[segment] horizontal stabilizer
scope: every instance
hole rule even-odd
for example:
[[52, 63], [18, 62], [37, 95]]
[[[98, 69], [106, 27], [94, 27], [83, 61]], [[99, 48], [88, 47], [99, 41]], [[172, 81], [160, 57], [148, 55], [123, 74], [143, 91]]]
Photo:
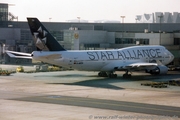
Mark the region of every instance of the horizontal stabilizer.
[[20, 52], [10, 51], [6, 51], [6, 52], [10, 57], [15, 58], [21, 58], [32, 59], [32, 58], [31, 54], [27, 53]]

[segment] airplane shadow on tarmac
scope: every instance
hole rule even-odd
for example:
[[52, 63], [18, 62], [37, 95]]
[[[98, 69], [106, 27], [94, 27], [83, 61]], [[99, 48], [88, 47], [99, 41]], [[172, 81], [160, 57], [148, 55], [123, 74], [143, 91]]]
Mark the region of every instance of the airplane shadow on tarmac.
[[77, 73], [79, 74], [71, 74], [67, 73], [69, 74], [55, 75], [48, 74], [41, 76], [42, 75], [37, 75], [33, 77], [46, 77], [46, 78], [48, 77], [52, 79], [55, 78], [55, 79], [49, 82], [49, 81], [45, 84], [52, 84], [56, 85], [60, 84], [67, 85], [73, 85], [82, 86], [93, 87], [100, 88], [113, 89], [118, 90], [123, 89], [125, 89], [120, 87], [116, 86], [110, 84], [118, 82], [122, 82], [125, 80], [120, 80], [121, 78], [117, 77], [119, 78], [111, 78], [103, 77], [99, 77], [95, 74], [93, 75], [81, 74]]
[[[77, 77], [77, 80], [68, 80], [68, 82], [67, 82], [63, 80], [62, 82], [60, 81], [53, 83], [46, 83], [49, 84], [57, 84], [72, 85], [83, 86], [92, 87], [101, 88], [112, 89], [117, 90], [124, 89], [124, 88], [117, 86], [113, 85], [114, 83], [129, 82], [140, 81], [147, 82], [145, 81], [159, 82], [163, 82], [176, 79], [180, 79], [180, 74], [176, 74], [158, 75], [138, 75], [136, 74], [131, 76], [133, 77], [129, 78], [124, 78], [121, 76], [116, 77], [118, 78], [111, 78], [101, 77], [97, 77], [97, 75], [90, 75], [74, 74], [71, 74], [67, 75], [58, 75], [53, 77], [60, 77], [58, 78], [66, 77], [64, 78], [73, 77]], [[84, 77], [87, 77], [87, 79], [82, 80], [78, 80], [78, 78], [80, 79]]]
[[118, 80], [120, 79], [114, 79], [104, 78], [102, 79], [92, 79], [81, 81], [69, 83], [46, 83], [49, 84], [56, 84], [71, 85], [84, 86], [89, 87], [104, 88], [108, 89], [112, 89], [116, 90], [125, 89], [117, 86], [111, 85], [111, 83], [120, 82], [122, 82]]
[[[61, 74], [61, 72], [53, 74], [46, 74], [34, 76], [35, 77], [42, 77], [47, 79], [48, 77], [52, 80], [46, 82], [46, 84], [50, 84], [59, 85], [57, 84], [72, 85], [83, 86], [100, 88], [113, 89], [115, 90], [126, 89], [118, 85], [122, 84], [120, 83], [126, 82], [129, 84], [128, 82], [140, 82], [140, 81], [145, 82], [165, 82], [171, 80], [180, 79], [180, 75], [179, 72], [173, 73], [175, 72], [171, 72], [166, 75], [154, 75], [146, 74], [140, 73], [142, 74], [136, 73], [132, 73], [132, 77], [130, 78], [124, 78], [123, 79], [122, 74], [118, 74], [118, 76], [117, 78], [99, 77], [98, 77], [96, 73], [94, 74], [90, 73], [77, 73], [79, 72], [73, 73], [69, 73], [69, 72]], [[53, 79], [54, 77], [54, 81]], [[116, 84], [117, 82], [117, 86]]]

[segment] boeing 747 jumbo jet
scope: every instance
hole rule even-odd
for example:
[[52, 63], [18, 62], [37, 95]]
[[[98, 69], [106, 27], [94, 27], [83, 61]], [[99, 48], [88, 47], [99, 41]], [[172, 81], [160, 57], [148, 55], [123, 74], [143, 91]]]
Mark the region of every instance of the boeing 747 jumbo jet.
[[107, 50], [70, 50], [65, 50], [40, 22], [37, 18], [27, 18], [30, 29], [35, 41], [35, 44], [37, 48], [37, 51], [33, 51], [31, 54], [12, 51], [6, 51], [9, 56], [17, 58], [26, 58], [35, 60], [40, 61], [51, 64], [68, 68], [72, 68], [77, 70], [86, 71], [100, 71], [97, 76], [106, 77], [117, 77], [117, 74], [113, 74], [117, 71], [125, 71], [124, 77], [131, 77], [131, 73], [130, 75], [129, 72], [137, 70], [144, 70], [151, 74], [165, 74], [168, 72], [168, 68], [165, 65], [169, 64], [175, 58], [165, 47], [156, 45], [157, 46], [136, 46], [119, 49]]

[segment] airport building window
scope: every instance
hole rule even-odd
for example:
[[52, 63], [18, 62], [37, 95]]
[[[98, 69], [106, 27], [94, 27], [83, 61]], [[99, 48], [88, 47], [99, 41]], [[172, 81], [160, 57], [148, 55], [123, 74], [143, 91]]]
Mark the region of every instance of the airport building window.
[[126, 38], [116, 38], [115, 40], [115, 44], [138, 44], [136, 43], [140, 44], [147, 45], [149, 44], [149, 39], [140, 39]]
[[0, 4], [0, 21], [8, 21], [8, 4]]
[[70, 30], [65, 31], [67, 30], [65, 30], [63, 33], [63, 44], [65, 44], [67, 50], [68, 49], [69, 50], [73, 48], [74, 44], [74, 42], [73, 38], [74, 32]]
[[131, 38], [116, 38], [115, 41], [116, 44], [133, 44], [133, 39]]
[[174, 45], [180, 45], [180, 38], [174, 38]]
[[64, 39], [63, 35], [64, 36], [63, 34], [65, 34], [61, 31], [50, 31], [50, 33], [51, 33], [53, 37], [56, 37], [54, 38], [58, 41], [63, 41]]
[[33, 39], [29, 29], [21, 29], [21, 40], [29, 41]]
[[149, 39], [135, 39], [134, 44], [149, 45]]
[[85, 51], [86, 50], [95, 50], [96, 48], [100, 48], [100, 44], [84, 44]]

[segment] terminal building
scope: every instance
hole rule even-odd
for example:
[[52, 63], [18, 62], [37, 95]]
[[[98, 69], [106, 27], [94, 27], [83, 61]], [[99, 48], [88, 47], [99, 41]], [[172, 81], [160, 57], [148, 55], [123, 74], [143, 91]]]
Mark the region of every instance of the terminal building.
[[[110, 49], [116, 49], [130, 46], [145, 45], [163, 45], [174, 54], [175, 58], [172, 65], [180, 66], [180, 23], [138, 23], [98, 23], [64, 22], [41, 22], [50, 32], [63, 47], [68, 50], [87, 50]], [[33, 42], [34, 42], [27, 22], [12, 21], [8, 19], [9, 14], [8, 10], [3, 10], [3, 4], [0, 4], [0, 56], [1, 62], [16, 64], [24, 64], [31, 63], [31, 60], [25, 60], [19, 59], [9, 58], [9, 56], [5, 54], [5, 50], [9, 50], [21, 52], [25, 52], [30, 53], [36, 49]], [[8, 8], [8, 5], [5, 4], [5, 8]], [[5, 15], [6, 18], [4, 18], [4, 13]]]

